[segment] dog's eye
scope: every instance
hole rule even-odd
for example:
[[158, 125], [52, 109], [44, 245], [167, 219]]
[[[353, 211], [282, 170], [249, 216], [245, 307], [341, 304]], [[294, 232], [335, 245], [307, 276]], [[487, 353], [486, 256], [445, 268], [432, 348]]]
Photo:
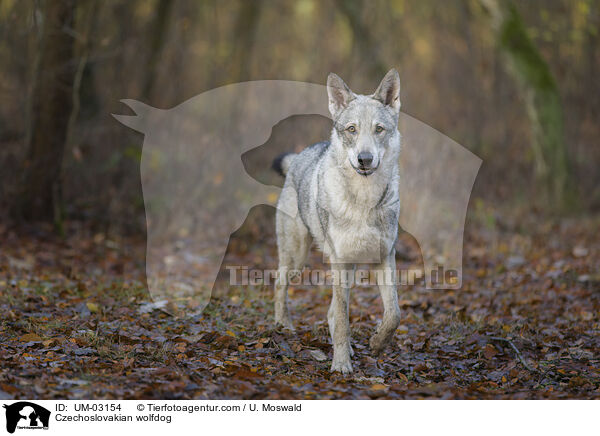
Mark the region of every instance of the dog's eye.
[[355, 133], [356, 131], [356, 127], [354, 125], [350, 125], [346, 130], [351, 133]]
[[384, 131], [384, 128], [382, 126], [378, 125], [377, 124], [375, 131], [376, 133], [380, 133]]

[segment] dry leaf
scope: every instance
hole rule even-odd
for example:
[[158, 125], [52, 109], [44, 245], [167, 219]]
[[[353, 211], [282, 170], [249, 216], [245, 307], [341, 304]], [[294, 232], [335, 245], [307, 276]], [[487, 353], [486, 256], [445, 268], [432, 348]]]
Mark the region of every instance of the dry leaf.
[[19, 340], [22, 342], [35, 342], [42, 341], [42, 338], [38, 335], [34, 333], [29, 333], [20, 337]]
[[496, 354], [497, 356], [498, 352], [496, 348], [491, 344], [486, 344], [486, 345], [483, 352], [485, 358], [488, 359], [492, 359]]
[[310, 354], [313, 358], [314, 359], [320, 362], [327, 360], [327, 356], [320, 350], [316, 349], [318, 350], [310, 350]]

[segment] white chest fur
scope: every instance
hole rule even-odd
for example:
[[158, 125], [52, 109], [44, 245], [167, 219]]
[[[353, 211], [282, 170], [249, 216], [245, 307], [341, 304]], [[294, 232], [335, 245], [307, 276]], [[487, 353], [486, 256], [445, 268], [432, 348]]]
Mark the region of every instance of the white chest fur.
[[339, 184], [339, 177], [332, 176], [325, 185], [328, 206], [327, 233], [323, 246], [325, 254], [331, 258], [343, 263], [380, 263], [385, 255], [389, 253], [396, 238], [397, 228], [386, 225], [383, 216], [390, 211], [381, 202], [388, 189], [387, 184], [375, 178], [370, 180], [362, 176], [343, 179], [344, 185]]

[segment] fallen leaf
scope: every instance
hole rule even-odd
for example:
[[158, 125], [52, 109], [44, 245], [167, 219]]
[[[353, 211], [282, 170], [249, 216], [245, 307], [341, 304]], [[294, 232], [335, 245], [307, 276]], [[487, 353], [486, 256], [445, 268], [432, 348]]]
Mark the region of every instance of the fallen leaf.
[[309, 351], [312, 358], [320, 362], [327, 360], [327, 356], [320, 350], [316, 349], [318, 350], [311, 350]]
[[490, 359], [492, 359], [497, 353], [498, 355], [498, 350], [491, 344], [487, 344], [484, 349], [483, 353], [485, 358], [489, 360]]
[[375, 384], [371, 386], [371, 389], [375, 391], [385, 390], [389, 389], [387, 388], [389, 387], [383, 384]]
[[22, 342], [35, 342], [42, 341], [42, 338], [38, 335], [34, 333], [29, 333], [20, 337], [19, 340]]

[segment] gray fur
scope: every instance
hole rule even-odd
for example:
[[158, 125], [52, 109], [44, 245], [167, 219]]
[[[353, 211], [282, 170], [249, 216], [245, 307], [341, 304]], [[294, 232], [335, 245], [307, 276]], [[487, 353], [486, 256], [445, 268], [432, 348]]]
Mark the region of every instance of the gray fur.
[[[397, 71], [392, 69], [384, 78], [375, 93], [370, 96], [354, 94], [340, 78], [332, 73], [328, 79], [329, 108], [333, 118], [331, 141], [314, 144], [296, 155], [287, 155], [283, 161], [287, 174], [283, 190], [279, 198], [276, 225], [279, 259], [279, 272], [275, 288], [275, 322], [287, 328], [293, 329], [287, 306], [287, 285], [289, 274], [303, 267], [309, 249], [313, 241], [331, 262], [332, 270], [353, 270], [356, 263], [375, 263], [374, 269], [385, 271], [393, 278], [395, 273], [395, 255], [394, 246], [397, 236], [400, 203], [398, 194], [400, 137], [397, 127], [400, 107], [399, 93], [400, 83]], [[333, 298], [327, 315], [334, 350], [331, 370], [346, 373], [352, 372], [349, 318], [348, 314], [349, 286], [333, 285]], [[373, 351], [378, 354], [392, 337], [400, 321], [396, 285], [378, 280], [384, 307], [383, 321], [369, 342]]]

